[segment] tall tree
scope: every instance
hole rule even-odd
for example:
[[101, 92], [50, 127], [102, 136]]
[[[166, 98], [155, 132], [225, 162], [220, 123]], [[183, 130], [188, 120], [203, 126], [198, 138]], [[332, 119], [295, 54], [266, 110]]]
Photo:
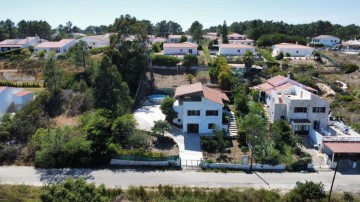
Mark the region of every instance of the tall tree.
[[194, 22], [193, 22], [189, 30], [189, 32], [192, 36], [195, 41], [199, 41], [202, 38], [203, 34], [203, 26], [200, 22], [196, 21]]
[[24, 20], [20, 20], [22, 21], [18, 22], [17, 26], [18, 28], [18, 32], [16, 33], [18, 33], [17, 37], [19, 38], [23, 38], [27, 37], [29, 32], [29, 28], [28, 23]]
[[57, 92], [61, 89], [63, 80], [63, 72], [61, 68], [57, 62], [54, 58], [55, 57], [50, 56], [45, 65], [44, 72], [43, 70], [43, 75], [44, 83], [48, 90], [49, 90], [52, 92]]
[[169, 32], [172, 34], [178, 34], [182, 33], [182, 28], [178, 23], [171, 21], [168, 22]]
[[110, 58], [106, 56], [104, 56], [99, 67], [98, 71], [95, 76], [93, 84], [93, 90], [95, 102], [95, 106], [98, 108], [102, 108], [107, 109], [112, 112], [114, 116], [117, 116], [129, 112], [133, 102], [129, 95], [129, 91], [128, 86], [124, 81], [123, 83], [121, 76], [118, 71], [115, 65], [112, 64]]
[[4, 28], [6, 36], [6, 38], [10, 38], [11, 39], [15, 38], [15, 26], [14, 22], [9, 19], [7, 19], [4, 23]]
[[228, 28], [226, 22], [226, 21], [223, 22], [222, 31], [222, 43], [227, 44], [229, 43], [227, 36], [228, 34]]
[[83, 67], [86, 74], [87, 69], [86, 66], [87, 66], [90, 54], [88, 50], [89, 50], [89, 48], [86, 42], [81, 40], [72, 47], [70, 49], [67, 54], [69, 55], [71, 61], [78, 67]]

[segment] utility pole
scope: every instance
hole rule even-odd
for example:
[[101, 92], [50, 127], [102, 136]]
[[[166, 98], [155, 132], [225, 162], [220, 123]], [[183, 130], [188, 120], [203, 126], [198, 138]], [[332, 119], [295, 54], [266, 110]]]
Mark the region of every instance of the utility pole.
[[339, 163], [340, 161], [340, 157], [339, 159], [340, 155], [341, 154], [338, 154], [338, 158], [334, 174], [332, 181], [332, 182], [329, 195], [328, 202], [332, 201], [331, 200], [331, 196], [333, 188], [333, 186], [337, 172]]

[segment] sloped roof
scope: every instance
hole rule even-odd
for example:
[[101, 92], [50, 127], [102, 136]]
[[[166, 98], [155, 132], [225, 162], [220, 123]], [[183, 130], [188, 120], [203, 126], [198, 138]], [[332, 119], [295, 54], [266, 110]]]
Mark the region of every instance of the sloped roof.
[[198, 46], [197, 44], [188, 42], [183, 42], [185, 43], [164, 43], [163, 46], [165, 48], [197, 48]]
[[339, 37], [335, 37], [330, 35], [320, 35], [318, 36], [313, 38], [316, 39], [322, 39], [331, 37], [332, 38], [337, 38]]
[[74, 39], [63, 39], [57, 42], [44, 42], [34, 47], [39, 48], [59, 48], [64, 46], [74, 41]]
[[334, 142], [333, 142], [325, 142], [324, 145], [329, 148], [329, 149], [335, 153], [345, 153], [360, 154], [360, 144], [359, 142], [353, 143]]
[[27, 95], [32, 93], [34, 92], [28, 91], [22, 91], [17, 93], [16, 92], [15, 96], [19, 96], [19, 97]]
[[255, 47], [249, 45], [236, 43], [231, 43], [229, 44], [219, 44], [219, 48], [246, 48], [251, 49]]
[[8, 87], [4, 86], [2, 87], [0, 87], [0, 93]]
[[175, 93], [175, 97], [177, 97], [189, 94], [201, 92], [205, 98], [206, 98], [212, 101], [220, 104], [224, 104], [222, 100], [229, 101], [229, 98], [223, 93], [217, 90], [209, 88], [204, 86], [200, 83], [196, 83], [194, 84], [186, 85], [177, 87]]
[[267, 83], [272, 84], [270, 85], [274, 86], [279, 83], [286, 79], [287, 79], [287, 78], [281, 75], [277, 75], [277, 76], [271, 78], [267, 80]]
[[289, 43], [282, 43], [274, 45], [275, 47], [280, 48], [296, 49], [314, 49], [314, 48], [302, 45]]
[[247, 36], [236, 33], [230, 33], [232, 34], [228, 34], [227, 37], [241, 37], [245, 38]]

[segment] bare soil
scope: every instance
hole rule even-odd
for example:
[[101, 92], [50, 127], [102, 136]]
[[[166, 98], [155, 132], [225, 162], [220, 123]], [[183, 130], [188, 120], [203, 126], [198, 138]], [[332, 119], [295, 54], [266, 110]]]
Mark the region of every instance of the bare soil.
[[63, 114], [53, 119], [55, 124], [57, 124], [55, 125], [61, 127], [68, 126], [74, 126], [78, 125], [78, 117], [70, 117]]
[[[192, 74], [194, 77], [192, 83], [194, 83], [199, 82], [196, 77], [196, 72], [193, 71], [185, 73], [186, 72], [171, 70], [154, 70], [154, 75], [155, 79], [154, 86], [157, 88], [175, 88], [182, 85], [187, 85], [191, 83], [186, 79], [186, 74]], [[206, 82], [210, 84], [210, 80]]]
[[203, 152], [204, 158], [206, 160], [211, 160], [214, 162], [233, 163], [240, 163], [241, 161], [241, 157], [244, 155], [250, 155], [250, 152], [244, 153], [241, 150], [239, 146], [239, 144], [237, 140], [231, 140], [231, 147], [227, 148], [225, 153], [221, 155], [220, 153], [209, 153]]
[[157, 137], [153, 137], [151, 141], [150, 150], [152, 152], [160, 152], [165, 154], [168, 156], [175, 155], [179, 155], [179, 150], [178, 146], [174, 141], [174, 140], [168, 137], [159, 138]]

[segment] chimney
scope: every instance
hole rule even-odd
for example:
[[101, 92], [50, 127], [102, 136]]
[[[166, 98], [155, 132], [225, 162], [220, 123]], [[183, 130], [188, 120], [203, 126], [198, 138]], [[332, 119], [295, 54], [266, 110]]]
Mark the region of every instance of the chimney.
[[298, 41], [296, 41], [296, 44], [298, 44]]
[[303, 96], [303, 90], [301, 90], [300, 95], [301, 100]]

